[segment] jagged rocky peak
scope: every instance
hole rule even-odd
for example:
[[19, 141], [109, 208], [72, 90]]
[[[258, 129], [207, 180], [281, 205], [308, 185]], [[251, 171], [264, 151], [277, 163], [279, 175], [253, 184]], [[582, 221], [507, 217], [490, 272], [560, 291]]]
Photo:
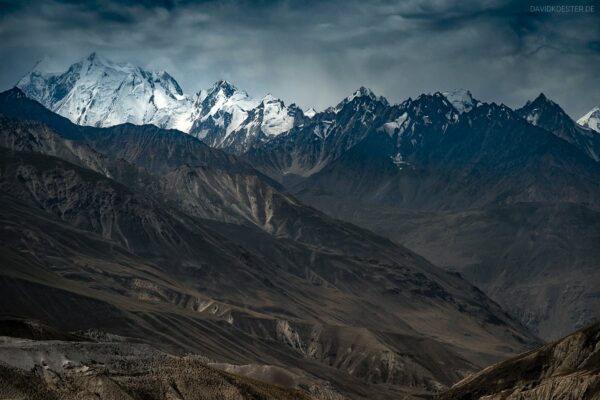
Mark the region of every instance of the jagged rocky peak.
[[600, 133], [600, 106], [595, 107], [579, 119], [577, 121], [578, 124], [584, 127]]
[[221, 91], [226, 95], [229, 97], [233, 95], [238, 89], [232, 84], [229, 81], [225, 80], [218, 80], [213, 86], [213, 91]]
[[399, 142], [406, 140], [415, 145], [422, 140], [422, 135], [418, 133], [413, 137], [415, 132], [419, 132], [418, 126], [427, 127], [434, 127], [435, 132], [443, 132], [449, 124], [455, 123], [459, 117], [459, 113], [443, 93], [439, 92], [422, 94], [414, 100], [410, 98], [399, 105], [395, 106], [390, 120], [382, 125], [380, 129], [387, 133], [391, 136], [398, 135]]
[[[207, 90], [201, 90], [196, 96], [195, 107], [203, 108], [200, 113], [203, 116], [209, 114], [213, 114], [222, 109], [230, 113], [232, 107], [238, 107], [243, 110], [248, 110], [256, 107], [260, 104], [260, 100], [251, 98], [245, 91], [241, 90], [226, 80], [219, 80], [213, 84], [211, 88]], [[216, 106], [216, 109], [211, 109]]]
[[272, 138], [290, 130], [303, 119], [303, 112], [294, 104], [288, 106], [281, 100], [269, 94], [261, 98], [253, 98], [244, 91], [238, 89], [226, 80], [220, 80], [215, 83], [211, 89], [198, 93], [194, 106], [192, 120], [194, 121], [189, 133], [203, 140], [213, 147], [222, 148], [237, 154], [242, 154], [255, 144], [268, 141]]
[[399, 106], [399, 107], [415, 117], [432, 118], [437, 115], [442, 117], [447, 120], [456, 120], [459, 112], [447, 98], [445, 95], [440, 92], [433, 92], [435, 93], [422, 94], [415, 99], [408, 99]]
[[213, 147], [228, 148], [235, 143], [234, 152], [243, 152], [257, 140], [263, 141], [287, 131], [304, 118], [302, 111], [295, 105], [287, 106], [280, 100], [270, 95], [260, 98], [254, 98], [225, 79], [217, 81], [212, 87], [198, 91], [195, 96], [187, 96], [174, 78], [165, 71], [149, 71], [129, 63], [123, 64], [114, 62], [95, 52], [72, 65], [64, 72], [43, 72], [39, 65], [16, 84], [29, 97], [41, 103], [46, 107], [78, 124], [105, 127], [124, 123], [141, 124], [153, 124], [161, 128], [174, 128], [203, 139], [207, 138], [207, 142]]
[[376, 97], [372, 90], [363, 86], [362, 86], [351, 95], [347, 97], [347, 101], [351, 101], [355, 98], [360, 97], [368, 97], [375, 100], [377, 98]]
[[600, 161], [600, 137], [594, 128], [598, 129], [598, 122], [600, 115], [600, 111], [596, 111], [592, 110], [576, 123], [558, 104], [549, 99], [542, 93], [534, 100], [526, 103], [526, 105], [515, 112], [531, 124], [547, 130], [556, 136], [576, 146], [590, 157], [596, 161]]
[[383, 103], [387, 105], [389, 101], [382, 96], [376, 96], [374, 92], [370, 89], [366, 87], [362, 86], [352, 94], [345, 99], [346, 102], [350, 102], [357, 98], [361, 99], [363, 98], [367, 98], [374, 101], [378, 101]]
[[552, 123], [557, 122], [557, 119], [570, 119], [558, 104], [549, 99], [544, 93], [540, 93], [533, 101], [528, 101], [525, 106], [518, 110], [518, 113], [530, 123], [534, 125], [543, 127], [547, 122], [542, 120], [552, 119]]
[[532, 101], [528, 101], [527, 104], [538, 107], [541, 106], [557, 106], [557, 103], [556, 103], [550, 99], [542, 92], [540, 92], [540, 94]]
[[467, 113], [481, 103], [479, 100], [474, 99], [470, 91], [465, 89], [455, 89], [441, 93], [453, 106], [459, 113]]
[[469, 116], [472, 119], [484, 118], [491, 121], [498, 121], [518, 119], [521, 118], [511, 108], [502, 103], [498, 104], [494, 102], [489, 103], [480, 103]]
[[377, 96], [371, 89], [361, 86], [361, 87], [345, 98], [338, 104], [334, 107], [330, 107], [324, 111], [329, 112], [337, 113], [341, 111], [346, 105], [351, 104], [355, 111], [362, 108], [366, 104], [371, 104], [378, 103], [384, 106], [390, 106], [386, 98], [382, 96]]

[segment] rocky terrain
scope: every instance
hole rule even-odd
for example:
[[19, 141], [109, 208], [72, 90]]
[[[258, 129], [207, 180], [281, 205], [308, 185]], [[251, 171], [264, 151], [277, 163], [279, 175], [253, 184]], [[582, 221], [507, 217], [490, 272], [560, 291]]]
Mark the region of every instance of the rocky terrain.
[[600, 324], [597, 323], [553, 343], [548, 344], [538, 349], [490, 367], [458, 383], [449, 390], [436, 398], [440, 400], [466, 400], [475, 399], [498, 400], [513, 399], [534, 400], [567, 399], [590, 400], [600, 398]]
[[[207, 365], [205, 360], [193, 355], [175, 356], [159, 351], [146, 344], [128, 342], [126, 338], [88, 331], [77, 335], [65, 333], [35, 321], [4, 318], [0, 323], [3, 336], [0, 336], [0, 394], [1, 398], [34, 400], [83, 399], [154, 399], [158, 400], [195, 399], [280, 399], [284, 400], [335, 399], [336, 395], [322, 387], [318, 393], [315, 385], [306, 385], [302, 388], [287, 388], [220, 371]], [[22, 336], [36, 337], [31, 339]]]
[[94, 53], [59, 74], [34, 71], [21, 80], [18, 88], [0, 94], [0, 185], [3, 214], [3, 312], [46, 321], [66, 331], [96, 329], [131, 338], [178, 357], [190, 352], [208, 357], [222, 370], [293, 388], [313, 385], [350, 398], [389, 398], [433, 395], [480, 368], [538, 345], [537, 336], [551, 341], [597, 320], [600, 303], [597, 243], [600, 239], [600, 139], [593, 110], [576, 124], [558, 105], [542, 94], [520, 109], [479, 101], [465, 89], [427, 94], [393, 105], [364, 86], [331, 108], [306, 113], [271, 96], [256, 100], [226, 81], [187, 97], [171, 76], [111, 62]]
[[[596, 226], [587, 222], [598, 219], [600, 138], [597, 106], [576, 122], [556, 103], [542, 94], [518, 109], [478, 100], [467, 90], [460, 89], [424, 94], [393, 105], [364, 86], [338, 103], [319, 112], [301, 110], [269, 95], [258, 100], [223, 79], [191, 96], [185, 95], [174, 79], [164, 72], [149, 72], [133, 65], [114, 63], [94, 53], [60, 73], [45, 73], [40, 66], [17, 83], [27, 96], [79, 124], [109, 127], [124, 122], [179, 129], [201, 139], [206, 144], [240, 156], [264, 175], [256, 178], [256, 171], [231, 179], [194, 164], [194, 156], [151, 189], [167, 195], [169, 204], [197, 216], [255, 225], [271, 234], [293, 237], [301, 231], [288, 218], [284, 225], [272, 218], [268, 207], [299, 202], [278, 197], [283, 191], [332, 216], [364, 227], [410, 248], [442, 267], [461, 274], [544, 339], [556, 339], [598, 318]], [[87, 133], [89, 145], [103, 153], [110, 152], [153, 172], [185, 160], [177, 156], [153, 160], [137, 150], [143, 136], [153, 136], [153, 145], [172, 147], [168, 141], [156, 140], [155, 128], [122, 126], [103, 140]], [[119, 139], [121, 131], [138, 138], [132, 148]], [[222, 201], [240, 203], [239, 209], [223, 209], [219, 205]], [[272, 179], [267, 186], [277, 188], [277, 193], [262, 185], [265, 175]], [[209, 154], [194, 143], [194, 153]], [[217, 155], [203, 161], [214, 165]]]
[[[479, 102], [466, 93], [426, 94], [397, 106], [388, 106], [384, 100], [366, 91], [358, 91], [355, 98], [347, 99], [335, 110], [315, 115], [310, 124], [297, 128], [246, 154], [250, 163], [284, 185], [302, 201], [333, 216], [370, 229], [408, 247], [444, 268], [461, 273], [543, 338], [555, 339], [598, 319], [597, 269], [599, 232], [591, 221], [598, 219], [600, 184], [600, 166], [594, 157], [598, 133], [577, 125], [554, 103], [542, 96], [516, 112], [504, 106]], [[321, 137], [322, 124], [327, 125], [329, 134]]]
[[236, 158], [209, 147], [190, 135], [149, 126], [122, 125], [109, 128], [77, 127], [14, 90], [0, 95], [0, 111], [11, 116], [0, 120], [0, 141], [3, 145], [0, 184], [2, 208], [2, 269], [0, 313], [40, 319], [68, 331], [95, 329], [146, 342], [159, 350], [181, 355], [190, 352], [208, 357], [226, 370], [270, 381], [273, 375], [285, 381], [314, 380], [349, 398], [389, 398], [430, 395], [484, 366], [534, 346], [538, 340], [477, 289], [458, 276], [439, 269], [411, 251], [360, 228], [336, 220], [305, 205], [280, 189], [280, 185]]

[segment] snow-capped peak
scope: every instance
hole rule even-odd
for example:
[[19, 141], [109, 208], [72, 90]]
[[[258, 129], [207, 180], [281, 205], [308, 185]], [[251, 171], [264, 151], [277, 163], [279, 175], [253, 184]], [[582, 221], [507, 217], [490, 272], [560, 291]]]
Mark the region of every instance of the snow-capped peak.
[[470, 91], [465, 89], [453, 89], [455, 90], [446, 91], [441, 94], [446, 97], [446, 98], [459, 113], [467, 113], [470, 111], [480, 103], [478, 100], [474, 99]]
[[304, 112], [304, 115], [309, 118], [313, 118], [317, 113], [317, 111], [313, 108], [312, 107], [310, 108]]
[[91, 54], [70, 66], [66, 71], [57, 73], [45, 73], [33, 71], [20, 80], [17, 84], [28, 96], [40, 102], [50, 109], [82, 125], [109, 126], [127, 122], [137, 124], [153, 124], [164, 127], [171, 127], [183, 130], [189, 129], [192, 123], [188, 120], [191, 102], [183, 93], [175, 80], [164, 72], [150, 72], [134, 65], [115, 63], [96, 53]]
[[274, 136], [290, 130], [294, 127], [295, 116], [293, 110], [295, 106], [286, 107], [284, 102], [274, 97], [270, 93], [262, 99], [263, 115], [261, 126], [261, 130], [266, 134], [270, 136]]
[[363, 86], [362, 86], [352, 94], [344, 99], [337, 105], [335, 107], [331, 107], [326, 110], [326, 112], [330, 112], [337, 113], [343, 109], [345, 105], [353, 102], [358, 99], [360, 100], [367, 99], [378, 102], [382, 103], [387, 106], [389, 104], [385, 98], [381, 96], [376, 96], [372, 90]]
[[165, 71], [147, 71], [140, 67], [127, 63], [116, 63], [95, 52], [68, 67], [67, 71], [55, 73], [43, 72], [39, 67], [21, 79], [17, 85], [27, 96], [40, 102], [50, 109], [70, 119], [77, 124], [105, 127], [123, 123], [144, 124], [153, 124], [163, 128], [173, 128], [190, 133], [202, 139], [207, 137], [212, 140], [209, 144], [218, 147], [226, 147], [232, 142], [241, 143], [239, 151], [243, 151], [257, 138], [263, 140], [291, 129], [297, 116], [303, 116], [295, 105], [286, 107], [284, 103], [270, 94], [261, 99], [252, 97], [226, 80], [219, 80], [207, 90], [200, 90], [194, 98], [186, 95], [174, 78]]
[[269, 103], [273, 102], [282, 101], [276, 98], [270, 93], [269, 93], [263, 97], [261, 101], [262, 101], [263, 105], [265, 103]]
[[203, 140], [213, 147], [228, 148], [239, 153], [243, 153], [257, 141], [264, 141], [276, 136], [293, 128], [296, 118], [296, 105], [287, 106], [279, 99], [269, 94], [260, 99], [251, 97], [244, 91], [238, 89], [227, 81], [222, 80], [215, 83], [211, 89], [199, 92], [194, 104], [193, 117], [194, 122], [189, 133]]
[[384, 97], [380, 96], [376, 96], [372, 90], [363, 86], [362, 86], [351, 95], [345, 98], [345, 103], [351, 102], [355, 99], [360, 98], [368, 98], [372, 100], [377, 101], [383, 102], [387, 104], [387, 100]]
[[[144, 124], [153, 124], [163, 128], [175, 128], [205, 140], [211, 146], [230, 149], [241, 154], [257, 142], [264, 142], [299, 125], [317, 113], [311, 109], [305, 114], [294, 104], [287, 106], [284, 102], [270, 94], [260, 98], [253, 98], [226, 80], [220, 80], [207, 89], [200, 90], [193, 96], [187, 96], [174, 78], [165, 71], [149, 71], [129, 63], [118, 63], [94, 52], [60, 72], [50, 72], [38, 66], [16, 84], [29, 97], [40, 102], [48, 108], [78, 124], [105, 127], [123, 123]], [[384, 98], [375, 96], [370, 89], [362, 87], [344, 101], [342, 105], [360, 98], [356, 105], [362, 108], [364, 103], [368, 103], [367, 109], [381, 106], [375, 102], [387, 102]], [[376, 101], [371, 103], [363, 99], [370, 99]]]
[[586, 127], [600, 133], [600, 107], [595, 107], [579, 119], [577, 121], [578, 124], [584, 127]]
[[346, 98], [347, 101], [351, 101], [356, 98], [361, 97], [368, 97], [372, 99], [376, 99], [376, 97], [372, 90], [363, 86], [362, 86], [351, 95]]

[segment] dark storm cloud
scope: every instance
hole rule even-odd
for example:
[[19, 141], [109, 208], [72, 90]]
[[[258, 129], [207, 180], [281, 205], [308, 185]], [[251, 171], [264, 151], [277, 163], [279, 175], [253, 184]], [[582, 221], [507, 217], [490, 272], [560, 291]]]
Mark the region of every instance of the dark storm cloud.
[[[320, 108], [334, 104], [359, 86], [366, 85], [395, 102], [425, 92], [462, 87], [468, 88], [480, 99], [518, 106], [542, 91], [562, 104], [575, 117], [600, 103], [598, 67], [600, 60], [600, 6], [596, 4], [596, 12], [581, 14], [529, 13], [531, 5], [555, 4], [551, 1], [451, 0], [366, 1], [362, 0], [330, 1], [163, 1], [49, 1], [0, 3], [0, 87], [10, 87], [41, 58], [48, 57], [47, 64], [59, 69], [95, 50], [117, 61], [130, 61], [151, 68], [168, 70], [189, 94], [224, 77], [257, 97], [269, 92], [287, 101]], [[559, 4], [594, 4], [592, 0], [567, 1]]]

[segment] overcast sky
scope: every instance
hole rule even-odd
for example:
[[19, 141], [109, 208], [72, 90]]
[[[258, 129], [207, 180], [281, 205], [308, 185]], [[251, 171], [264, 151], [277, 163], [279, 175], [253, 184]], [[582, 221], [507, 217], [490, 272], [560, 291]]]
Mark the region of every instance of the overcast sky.
[[[600, 103], [600, 0], [526, 0], [516, 1], [480, 0], [370, 1], [366, 0], [314, 1], [102, 1], [24, 1], [0, 0], [0, 89], [10, 88], [39, 60], [46, 56], [54, 69], [63, 68], [95, 51], [114, 61], [129, 61], [151, 69], [165, 69], [177, 79], [186, 94], [211, 86], [218, 79], [226, 79], [255, 96], [271, 93], [289, 103], [321, 109], [334, 104], [360, 86], [367, 86], [395, 103], [422, 93], [461, 87], [470, 89], [476, 98], [517, 107], [543, 91], [575, 118]], [[594, 13], [531, 13], [531, 5], [578, 4], [595, 6]]]

